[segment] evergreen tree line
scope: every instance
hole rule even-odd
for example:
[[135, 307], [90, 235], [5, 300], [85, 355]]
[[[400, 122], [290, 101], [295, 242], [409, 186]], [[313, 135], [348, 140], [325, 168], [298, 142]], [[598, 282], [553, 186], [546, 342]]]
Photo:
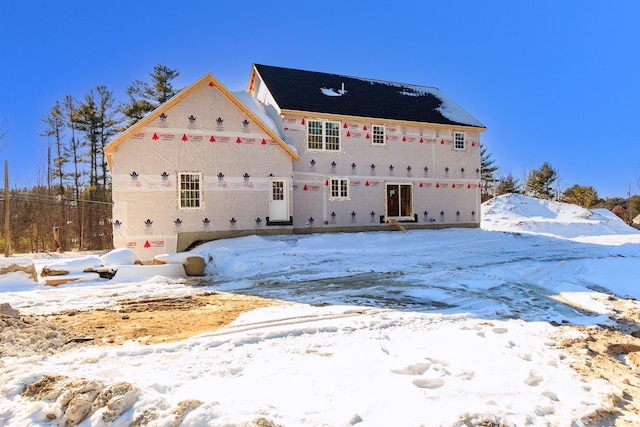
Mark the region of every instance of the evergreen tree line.
[[[42, 118], [44, 129], [41, 136], [47, 139], [48, 147], [47, 154], [46, 177], [33, 188], [14, 189], [9, 192], [9, 214], [10, 232], [3, 232], [1, 242], [10, 253], [96, 249], [110, 249], [112, 245], [112, 223], [111, 181], [104, 148], [115, 135], [132, 125], [180, 91], [173, 88], [172, 82], [180, 73], [176, 70], [158, 64], [150, 75], [149, 81], [135, 80], [126, 89], [127, 102], [117, 102], [111, 90], [101, 84], [90, 90], [80, 100], [69, 94], [54, 104]], [[0, 132], [0, 139], [7, 134]]]
[[557, 185], [558, 177], [558, 171], [545, 161], [540, 167], [529, 172], [522, 183], [510, 173], [506, 175], [498, 176], [497, 172], [499, 168], [495, 165], [485, 146], [481, 149], [481, 173], [482, 187], [481, 198], [483, 202], [497, 196], [510, 193], [521, 194], [541, 199], [553, 200], [578, 205], [587, 209], [596, 208], [604, 208], [611, 211], [627, 223], [631, 223], [634, 216], [640, 214], [640, 195], [636, 195], [625, 198], [617, 197], [601, 198], [594, 187], [576, 184], [564, 190], [559, 189]]

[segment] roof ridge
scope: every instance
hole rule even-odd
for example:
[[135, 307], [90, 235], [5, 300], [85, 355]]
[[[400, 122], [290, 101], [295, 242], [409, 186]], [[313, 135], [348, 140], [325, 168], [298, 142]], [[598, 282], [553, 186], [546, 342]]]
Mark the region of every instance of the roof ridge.
[[342, 77], [356, 80], [372, 82], [403, 87], [418, 87], [430, 89], [440, 90], [437, 86], [419, 85], [421, 84], [408, 83], [379, 79], [365, 77], [353, 76], [345, 74], [328, 72], [310, 70], [272, 65], [254, 63], [254, 66], [259, 67], [268, 67], [278, 69], [309, 73], [320, 74], [329, 76]]

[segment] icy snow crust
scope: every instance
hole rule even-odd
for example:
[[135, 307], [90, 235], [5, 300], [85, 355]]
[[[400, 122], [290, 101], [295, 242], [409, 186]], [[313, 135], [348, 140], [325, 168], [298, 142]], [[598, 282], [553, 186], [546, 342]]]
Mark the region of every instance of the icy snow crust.
[[423, 96], [429, 94], [441, 100], [441, 104], [438, 110], [444, 117], [454, 122], [482, 128], [485, 126], [482, 123], [456, 103], [453, 99], [448, 96], [438, 88], [433, 87], [396, 83], [372, 79], [367, 79], [352, 77], [353, 78], [372, 83], [384, 84], [398, 88], [398, 93], [404, 96]]
[[[58, 425], [45, 417], [55, 402], [37, 404], [20, 396], [25, 385], [47, 374], [81, 377], [109, 383], [128, 382], [138, 388], [137, 401], [109, 425], [125, 427], [151, 407], [156, 409], [155, 425], [171, 425], [178, 402], [196, 400], [202, 403], [185, 416], [181, 426], [238, 425], [262, 417], [284, 426], [464, 426], [491, 422], [511, 426], [583, 426], [590, 415], [611, 409], [611, 397], [621, 392], [601, 381], [585, 381], [570, 367], [571, 359], [555, 344], [558, 331], [550, 322], [584, 325], [607, 325], [616, 314], [608, 303], [609, 295], [640, 297], [636, 281], [640, 273], [640, 234], [606, 213], [509, 194], [483, 205], [482, 229], [459, 229], [257, 237], [253, 236], [207, 243], [195, 251], [211, 261], [206, 267], [211, 279], [197, 288], [166, 277], [131, 277], [131, 282], [101, 282], [62, 285], [54, 289], [36, 284], [0, 293], [1, 299], [24, 314], [115, 306], [114, 294], [136, 297], [178, 296], [208, 290], [245, 293], [283, 299], [289, 304], [247, 312], [228, 327], [176, 343], [150, 346], [132, 342], [122, 347], [87, 346], [79, 350], [19, 359], [0, 356], [0, 424], [9, 426]], [[81, 425], [104, 426], [100, 410]]]
[[424, 94], [430, 94], [440, 99], [442, 103], [438, 109], [439, 112], [446, 118], [454, 122], [467, 124], [473, 126], [484, 127], [484, 125], [455, 102], [449, 97], [437, 88], [433, 87], [429, 87], [412, 85], [403, 85], [400, 91], [401, 94], [407, 96], [420, 96]]
[[[403, 96], [415, 97], [431, 95], [440, 100], [441, 104], [437, 109], [442, 116], [456, 123], [483, 128], [484, 125], [438, 88], [432, 87], [405, 84], [379, 80], [356, 77], [350, 77], [348, 78], [370, 83], [383, 84], [397, 89], [398, 93]], [[333, 97], [343, 96], [349, 92], [342, 88], [340, 89], [321, 87], [320, 90], [323, 95]]]

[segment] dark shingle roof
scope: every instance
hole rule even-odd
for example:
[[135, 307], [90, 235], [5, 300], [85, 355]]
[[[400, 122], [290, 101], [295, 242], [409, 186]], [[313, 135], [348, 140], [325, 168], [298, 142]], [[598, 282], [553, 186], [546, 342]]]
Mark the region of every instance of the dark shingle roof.
[[470, 126], [484, 128], [482, 124], [439, 90], [436, 88], [375, 80], [318, 72], [255, 64], [256, 69], [270, 91], [280, 109], [384, 119], [389, 119], [437, 124]]

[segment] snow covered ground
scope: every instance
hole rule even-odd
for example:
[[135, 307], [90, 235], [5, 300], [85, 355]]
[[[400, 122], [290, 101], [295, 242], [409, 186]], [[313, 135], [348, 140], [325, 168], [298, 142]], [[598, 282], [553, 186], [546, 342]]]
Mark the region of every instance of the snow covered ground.
[[[115, 293], [132, 297], [173, 296], [210, 290], [251, 294], [288, 301], [285, 305], [264, 308], [245, 313], [230, 326], [177, 343], [148, 345], [132, 342], [120, 347], [88, 346], [72, 351], [18, 358], [0, 356], [0, 426], [64, 425], [64, 416], [50, 421], [46, 414], [62, 414], [56, 400], [35, 402], [20, 396], [25, 386], [47, 374], [92, 379], [110, 384], [128, 381], [138, 390], [128, 410], [107, 425], [126, 426], [154, 410], [148, 425], [172, 425], [179, 402], [198, 401], [182, 419], [182, 426], [234, 426], [262, 417], [284, 426], [467, 426], [489, 421], [510, 426], [587, 426], [589, 416], [611, 409], [611, 396], [621, 392], [605, 381], [581, 378], [571, 366], [571, 356], [558, 345], [559, 324], [593, 326], [611, 324], [616, 315], [610, 296], [640, 299], [640, 233], [607, 212], [512, 195], [497, 198], [483, 205], [482, 229], [456, 229], [259, 237], [253, 236], [207, 243], [194, 250], [208, 259], [207, 279], [196, 285], [164, 276], [140, 277], [130, 282], [98, 280], [52, 287], [25, 283], [0, 283], [0, 302], [8, 303], [22, 314], [44, 314], [63, 310], [113, 307]], [[104, 425], [102, 408], [80, 425]], [[581, 338], [578, 332], [564, 332], [567, 339]]]

